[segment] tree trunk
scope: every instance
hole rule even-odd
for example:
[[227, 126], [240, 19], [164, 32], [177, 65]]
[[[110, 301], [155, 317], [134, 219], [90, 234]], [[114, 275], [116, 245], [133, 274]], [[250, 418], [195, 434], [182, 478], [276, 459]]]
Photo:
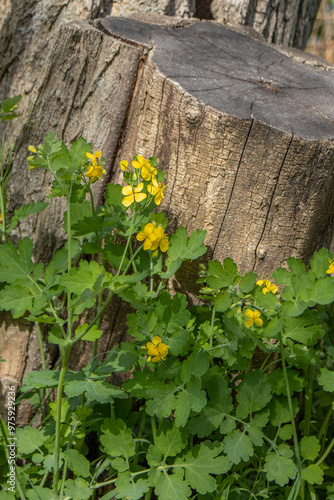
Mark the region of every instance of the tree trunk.
[[307, 41], [311, 33], [312, 28], [321, 0], [212, 0], [211, 7], [211, 12], [214, 19], [219, 22], [250, 26], [263, 36], [268, 42], [296, 47], [303, 50], [306, 47]]
[[[22, 204], [46, 199], [50, 179], [39, 170], [29, 171], [26, 161], [28, 144], [40, 144], [51, 129], [68, 144], [82, 135], [108, 158], [106, 181], [96, 188], [95, 196], [101, 203], [106, 182], [119, 180], [118, 160], [132, 158], [134, 149], [145, 156], [156, 155], [167, 172], [168, 191], [163, 207], [171, 219], [170, 232], [183, 223], [190, 232], [198, 227], [208, 230], [206, 243], [212, 256], [219, 259], [232, 256], [245, 272], [253, 269], [266, 276], [292, 255], [308, 258], [317, 246], [329, 244], [333, 212], [333, 166], [334, 109], [332, 103], [334, 76], [329, 65], [323, 70], [321, 61], [296, 51], [291, 56], [260, 41], [215, 23], [153, 16], [151, 24], [146, 24], [137, 19], [106, 18], [95, 21], [94, 26], [85, 20], [61, 24], [54, 43], [32, 88], [23, 118], [24, 126], [18, 137], [12, 179], [9, 186], [9, 206], [11, 210]], [[36, 330], [22, 321], [12, 323], [5, 315], [0, 332], [0, 347], [7, 362], [0, 365], [3, 393], [8, 385], [18, 385], [28, 372], [39, 367]], [[49, 208], [39, 216], [32, 216], [21, 224], [19, 233], [33, 237], [36, 257], [47, 261], [64, 240], [61, 223], [64, 207], [54, 198]], [[106, 332], [99, 347], [100, 353], [124, 337], [126, 308], [116, 299], [105, 316], [101, 326]], [[174, 286], [184, 290], [184, 282], [195, 287], [196, 270], [189, 265], [176, 276]], [[73, 369], [85, 363], [91, 353], [81, 345], [71, 359]], [[22, 425], [29, 420], [29, 415], [23, 407], [18, 420]], [[50, 351], [47, 362], [51, 367], [57, 353]]]

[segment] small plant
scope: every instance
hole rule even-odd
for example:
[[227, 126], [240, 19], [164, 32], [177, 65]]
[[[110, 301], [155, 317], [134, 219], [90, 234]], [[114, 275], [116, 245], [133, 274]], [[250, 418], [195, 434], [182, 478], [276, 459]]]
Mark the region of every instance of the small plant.
[[[149, 500], [224, 499], [235, 500], [273, 498], [281, 500], [334, 499], [333, 476], [333, 394], [334, 390], [332, 308], [334, 289], [332, 254], [323, 248], [313, 255], [308, 270], [300, 259], [288, 258], [288, 269], [279, 268], [272, 275], [275, 281], [259, 279], [254, 272], [241, 273], [231, 258], [200, 265], [201, 304], [190, 307], [184, 294], [171, 294], [167, 287], [168, 280], [180, 269], [184, 261], [200, 259], [205, 253], [205, 232], [198, 229], [189, 236], [183, 226], [169, 236], [167, 231], [168, 219], [160, 212], [154, 213], [164, 197], [166, 186], [156, 158], [145, 159], [137, 153], [131, 162], [120, 162], [125, 185], [108, 184], [103, 205], [95, 206], [91, 186], [105, 175], [103, 155], [81, 138], [68, 149], [52, 132], [38, 148], [30, 146], [29, 166], [48, 170], [54, 176], [50, 197], [65, 197], [68, 206], [63, 218], [68, 243], [56, 252], [48, 265], [32, 262], [33, 243], [24, 237], [16, 248], [8, 236], [23, 214], [34, 213], [47, 207], [47, 203], [23, 206], [10, 218], [3, 218], [2, 229], [5, 241], [0, 247], [0, 308], [38, 324], [43, 370], [31, 372], [25, 379], [17, 402], [28, 398], [36, 414], [31, 425], [16, 431], [16, 450], [21, 464], [16, 466], [17, 493], [7, 488], [9, 432], [3, 422], [1, 465], [4, 471], [2, 499], [144, 499]], [[135, 311], [127, 315], [128, 331], [133, 340], [115, 346], [107, 353], [97, 354], [97, 343], [102, 334], [100, 320], [115, 294], [128, 303]], [[73, 346], [79, 342], [93, 342], [92, 359], [79, 373], [67, 368]], [[58, 346], [60, 363], [54, 370], [46, 369], [40, 325], [47, 325], [49, 342]], [[110, 382], [111, 374], [129, 372], [120, 388]], [[89, 309], [94, 318], [87, 324], [81, 319]]]

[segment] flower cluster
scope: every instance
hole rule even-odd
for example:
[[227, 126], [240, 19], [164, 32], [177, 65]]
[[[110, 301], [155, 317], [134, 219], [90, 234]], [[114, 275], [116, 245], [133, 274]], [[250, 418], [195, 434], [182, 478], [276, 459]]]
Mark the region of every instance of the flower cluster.
[[274, 294], [276, 294], [278, 290], [278, 288], [275, 284], [271, 284], [271, 283], [268, 279], [266, 280], [259, 280], [255, 283], [258, 285], [263, 287], [262, 290], [263, 294], [270, 292]]
[[147, 360], [150, 362], [150, 361], [154, 362], [163, 361], [165, 360], [168, 354], [169, 350], [169, 346], [162, 342], [162, 339], [158, 336], [154, 336], [151, 341], [147, 342], [146, 346], [143, 346], [142, 349], [147, 350], [148, 356]]
[[257, 310], [246, 309], [245, 311], [245, 315], [247, 319], [248, 318], [245, 322], [245, 326], [248, 327], [252, 327], [253, 325], [254, 322], [256, 326], [262, 326], [263, 324], [263, 320], [259, 317], [261, 316], [261, 312]]
[[145, 241], [143, 246], [144, 250], [150, 250], [154, 253], [152, 254], [155, 258], [158, 252], [158, 247], [162, 252], [166, 252], [169, 246], [169, 242], [163, 230], [162, 226], [157, 226], [155, 222], [146, 224], [143, 230], [137, 234], [136, 239], [139, 241]]
[[103, 164], [101, 159], [102, 157], [102, 152], [98, 151], [95, 151], [94, 154], [88, 153], [86, 153], [87, 158], [92, 161], [90, 165], [89, 163], [89, 165], [86, 172], [85, 171], [85, 176], [89, 178], [89, 183], [94, 183], [97, 179], [101, 180], [101, 176], [106, 173], [105, 169], [103, 168]]
[[125, 207], [130, 207], [134, 202], [139, 203], [144, 200], [149, 196], [149, 202], [153, 197], [155, 205], [159, 205], [164, 197], [164, 190], [166, 189], [166, 185], [156, 179], [158, 175], [163, 175], [163, 173], [156, 168], [156, 158], [145, 159], [142, 155], [135, 155], [134, 159], [131, 163], [132, 169], [126, 160], [120, 161], [120, 167], [123, 172], [123, 176], [128, 184], [122, 188], [122, 193], [124, 196], [122, 202]]

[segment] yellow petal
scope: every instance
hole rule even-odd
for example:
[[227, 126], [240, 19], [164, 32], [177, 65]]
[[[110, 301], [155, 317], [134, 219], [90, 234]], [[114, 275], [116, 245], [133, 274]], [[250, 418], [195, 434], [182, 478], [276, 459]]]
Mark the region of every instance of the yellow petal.
[[253, 314], [253, 318], [257, 318], [261, 316], [261, 312], [258, 310], [254, 310]]
[[144, 185], [143, 183], [140, 183], [134, 190], [135, 193], [139, 193], [143, 189]]
[[258, 326], [262, 326], [263, 324], [263, 322], [261, 318], [255, 318], [255, 320], [254, 320], [256, 325]]
[[128, 161], [124, 160], [120, 162], [120, 166], [123, 171], [127, 169], [128, 167]]
[[128, 185], [127, 185], [122, 188], [122, 194], [128, 196], [128, 195], [132, 195], [133, 194], [133, 190], [132, 186]]
[[95, 158], [93, 154], [86, 152], [86, 157], [92, 160], [95, 160]]
[[28, 150], [33, 153], [37, 153], [37, 151], [35, 147], [31, 145], [29, 147], [28, 145]]
[[129, 195], [131, 196], [127, 196], [122, 200], [122, 204], [127, 207], [129, 207], [134, 201], [134, 195]]
[[265, 280], [258, 280], [256, 283], [257, 285], [262, 286], [265, 282]]
[[246, 309], [245, 311], [245, 315], [247, 318], [251, 318], [251, 320], [254, 316], [253, 311], [250, 309]]
[[160, 336], [154, 336], [152, 339], [152, 343], [156, 345], [157, 346], [161, 341], [161, 340]]
[[247, 319], [245, 322], [245, 326], [247, 327], [251, 327], [253, 324], [253, 319]]
[[147, 236], [146, 235], [144, 231], [142, 231], [136, 235], [136, 239], [139, 241], [141, 241], [145, 240]]
[[144, 250], [149, 250], [152, 246], [152, 242], [148, 237], [146, 240], [145, 238], [144, 247], [143, 245]]
[[95, 151], [94, 154], [95, 158], [101, 158], [102, 156], [102, 152], [98, 151]]
[[169, 246], [169, 242], [167, 238], [163, 238], [160, 243], [160, 248], [162, 252], [166, 252], [168, 250]]
[[143, 193], [139, 193], [141, 194], [135, 194], [135, 201], [139, 203], [140, 202], [144, 200], [147, 196], [147, 194]]

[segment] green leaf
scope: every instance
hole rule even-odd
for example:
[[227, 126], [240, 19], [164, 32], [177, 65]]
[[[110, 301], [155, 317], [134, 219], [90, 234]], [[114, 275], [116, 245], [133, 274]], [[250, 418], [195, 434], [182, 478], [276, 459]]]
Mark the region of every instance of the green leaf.
[[122, 203], [122, 201], [124, 197], [122, 193], [122, 186], [119, 184], [115, 184], [109, 183], [106, 190], [105, 195], [105, 203], [114, 207], [118, 207], [122, 209], [122, 210], [126, 210], [126, 209]]
[[279, 332], [282, 331], [284, 324], [284, 320], [281, 318], [273, 318], [273, 319], [269, 321], [267, 326], [266, 327], [263, 331], [262, 335], [266, 338], [268, 338], [272, 339], [277, 338]]
[[86, 478], [90, 475], [90, 462], [81, 454], [77, 450], [73, 449], [69, 449], [64, 451], [64, 456], [67, 460], [69, 469], [73, 471], [77, 475]]
[[[50, 489], [46, 488], [36, 485], [34, 485], [32, 489], [26, 492], [27, 498], [30, 500], [50, 500], [51, 496], [52, 496], [52, 492]], [[0, 500], [2, 500], [2, 498], [0, 495]]]
[[227, 435], [224, 439], [223, 443], [223, 447], [224, 451], [228, 457], [233, 463], [237, 465], [241, 460], [246, 461], [254, 454], [254, 450], [251, 438], [243, 432], [239, 430], [234, 430]]
[[237, 277], [239, 276], [237, 266], [230, 257], [223, 260], [224, 268], [218, 260], [210, 261], [208, 265], [208, 272], [207, 283], [209, 287], [215, 289], [219, 289], [233, 285]]
[[216, 490], [216, 481], [211, 475], [224, 474], [230, 470], [231, 466], [230, 460], [225, 456], [217, 456], [221, 453], [223, 446], [221, 443], [208, 441], [204, 441], [194, 447], [181, 458], [177, 458], [174, 465], [179, 465], [185, 469], [185, 476], [191, 487], [199, 493], [202, 494]]
[[185, 227], [182, 226], [175, 231], [175, 232], [170, 238], [170, 243], [167, 254], [171, 261], [175, 261], [179, 258], [181, 261], [188, 260], [194, 260], [206, 253], [206, 248], [203, 244], [206, 235], [206, 231], [202, 231], [198, 229], [192, 233], [189, 238], [187, 231]]
[[86, 153], [92, 153], [92, 145], [86, 141], [82, 136], [79, 139], [71, 144], [70, 156], [71, 158], [71, 165], [72, 169], [77, 169], [87, 162], [87, 158]]
[[80, 395], [84, 393], [89, 401], [96, 401], [103, 404], [106, 403], [112, 403], [115, 398], [122, 398], [126, 397], [125, 393], [119, 388], [109, 383], [97, 380], [77, 380], [68, 382], [65, 386], [65, 392], [68, 397], [75, 397]]
[[30, 289], [25, 286], [14, 284], [10, 284], [0, 291], [0, 308], [7, 311], [11, 311], [13, 318], [18, 318], [22, 317], [27, 310], [31, 310], [33, 304], [33, 300], [35, 296], [31, 293]]
[[187, 445], [187, 433], [169, 421], [164, 421], [162, 425], [157, 433], [155, 440], [155, 444], [150, 446], [148, 449], [152, 451], [153, 449], [163, 457], [164, 462], [167, 457], [173, 457], [179, 454]]
[[122, 457], [127, 460], [135, 454], [136, 445], [133, 439], [131, 429], [127, 428], [125, 422], [120, 419], [115, 420], [111, 419], [104, 419], [101, 428], [102, 433], [100, 439], [106, 453], [112, 457]]
[[[287, 398], [282, 396], [278, 396], [273, 398], [269, 405], [270, 415], [270, 422], [273, 426], [278, 427], [285, 423], [290, 422], [291, 418]], [[292, 398], [292, 402], [295, 417], [297, 414], [299, 409], [298, 405], [298, 401], [296, 398]]]
[[333, 259], [333, 256], [331, 252], [330, 252], [325, 248], [321, 248], [320, 250], [315, 252], [312, 257], [310, 261], [310, 266], [316, 278], [326, 277], [325, 276], [330, 264], [329, 261]]
[[89, 487], [89, 483], [82, 478], [79, 477], [74, 480], [68, 478], [65, 482], [65, 495], [72, 499], [89, 500], [95, 491]]
[[274, 272], [273, 271], [272, 275], [274, 279], [277, 284], [291, 284], [292, 274], [287, 270], [283, 268], [279, 268]]
[[186, 500], [192, 494], [191, 490], [180, 474], [167, 474], [160, 472], [156, 487], [154, 491], [160, 500]]
[[[81, 221], [86, 217], [90, 217], [92, 214], [91, 206], [88, 200], [83, 201], [79, 203], [80, 202], [72, 203], [70, 204], [71, 218], [71, 227]], [[64, 231], [67, 232], [67, 211], [65, 211], [63, 218], [64, 222], [63, 227]]]
[[59, 371], [45, 370], [41, 370], [39, 371], [33, 371], [28, 374], [24, 379], [24, 383], [26, 386], [30, 386], [36, 389], [45, 388], [57, 387], [59, 378]]
[[[268, 381], [271, 385], [274, 392], [278, 395], [282, 394], [286, 396], [287, 392], [285, 381], [282, 369], [274, 369], [268, 376]], [[305, 385], [305, 380], [301, 377], [299, 372], [293, 369], [287, 370], [288, 378], [289, 385], [291, 393], [300, 392]]]
[[13, 97], [9, 97], [5, 99], [1, 102], [1, 107], [4, 112], [7, 113], [11, 112], [16, 105], [21, 101], [22, 97], [22, 95], [17, 95]]
[[321, 485], [323, 482], [324, 470], [319, 466], [315, 464], [310, 464], [306, 469], [302, 469], [302, 478], [310, 484], [316, 484]]
[[[96, 325], [93, 325], [89, 331], [82, 337], [82, 340], [89, 341], [94, 341], [98, 339], [102, 336], [103, 332], [102, 331], [98, 329]], [[88, 326], [88, 325], [89, 324], [85, 323], [76, 328], [75, 333], [76, 337], [80, 335]]]
[[321, 447], [318, 438], [314, 436], [304, 436], [301, 440], [300, 453], [302, 457], [303, 458], [309, 460], [315, 460], [317, 457], [319, 453]]
[[60, 284], [64, 287], [65, 291], [76, 294], [76, 295], [80, 295], [87, 289], [98, 292], [94, 289], [97, 281], [105, 272], [104, 268], [94, 261], [89, 262], [84, 260], [81, 260], [79, 268], [71, 268], [69, 273], [63, 275], [60, 280]]
[[28, 237], [24, 237], [18, 244], [18, 251], [13, 243], [9, 242], [0, 246], [0, 282], [14, 283], [16, 280], [30, 278], [34, 265], [31, 259], [33, 248], [33, 243]]
[[261, 429], [266, 426], [269, 419], [269, 411], [267, 410], [262, 411], [262, 412], [255, 414], [251, 421], [251, 424], [247, 428], [247, 432], [254, 446], [263, 446], [263, 442], [264, 434]]
[[32, 453], [37, 449], [43, 445], [47, 438], [43, 433], [43, 432], [38, 430], [38, 429], [27, 426], [23, 428], [18, 428], [16, 431], [16, 437], [17, 439], [16, 444], [18, 451], [22, 454], [26, 455]]
[[131, 476], [131, 472], [123, 472], [119, 473], [115, 483], [114, 498], [119, 499], [125, 499], [138, 500], [144, 497], [144, 495], [150, 488], [148, 480], [140, 478], [135, 481]]
[[[69, 403], [66, 399], [62, 399], [61, 406], [61, 414], [60, 421], [64, 423], [68, 423], [68, 413], [70, 408], [70, 404]], [[52, 416], [55, 421], [57, 420], [57, 402], [51, 402], [53, 403], [49, 403], [50, 411], [51, 416]]]
[[296, 466], [290, 457], [292, 456], [292, 452], [288, 455], [286, 448], [281, 448], [287, 445], [280, 445], [276, 453], [274, 452], [269, 452], [266, 457], [265, 463], [263, 469], [269, 481], [274, 481], [282, 487], [289, 482], [290, 478], [292, 480], [297, 476]]
[[334, 281], [331, 277], [327, 276], [326, 278], [320, 279], [314, 283], [310, 291], [309, 295], [309, 299], [319, 304], [325, 305], [334, 302]]
[[209, 367], [209, 362], [210, 358], [208, 353], [202, 350], [198, 352], [194, 352], [185, 360], [183, 362], [180, 375], [182, 381], [185, 382], [189, 380], [193, 376], [200, 378], [206, 373]]
[[285, 320], [285, 325], [283, 339], [284, 343], [286, 343], [286, 339], [290, 338], [291, 339], [305, 345], [309, 346], [315, 344], [324, 335], [324, 331], [319, 324], [319, 320], [317, 312], [314, 310], [308, 310], [300, 316], [296, 317], [287, 317]]
[[166, 291], [161, 292], [158, 300], [155, 306], [155, 313], [157, 314], [159, 322], [163, 327], [166, 333], [172, 333], [176, 331], [181, 327], [185, 327], [190, 318], [186, 296], [181, 294], [177, 293], [172, 298], [170, 292]]
[[157, 333], [158, 321], [158, 317], [155, 312], [151, 310], [147, 313], [140, 311], [135, 312], [137, 313], [127, 315], [127, 325], [129, 328], [128, 333], [138, 341], [149, 340]]
[[168, 418], [169, 416], [175, 408], [176, 398], [174, 394], [176, 385], [170, 382], [162, 386], [156, 387], [148, 387], [147, 390], [148, 395], [152, 398], [146, 403], [147, 413], [152, 416], [155, 415], [159, 418]]
[[265, 408], [271, 399], [271, 386], [267, 381], [267, 377], [259, 369], [252, 372], [246, 373], [243, 380], [238, 387], [237, 401], [239, 403], [237, 407], [236, 413], [238, 417], [243, 419], [247, 417], [248, 415]]
[[32, 202], [32, 203], [25, 205], [22, 206], [18, 209], [14, 210], [14, 213], [10, 221], [10, 226], [9, 224], [8, 232], [12, 231], [17, 225], [19, 220], [22, 220], [28, 216], [32, 214], [34, 214], [42, 212], [49, 204], [50, 203], [44, 202], [35, 202], [37, 203]]
[[232, 304], [233, 298], [227, 291], [223, 291], [225, 292], [219, 292], [215, 297], [213, 301], [214, 306], [217, 312], [224, 312], [228, 310]]
[[292, 273], [297, 275], [304, 274], [306, 273], [306, 269], [305, 264], [300, 260], [302, 259], [297, 259], [293, 257], [289, 257], [291, 258], [288, 258], [287, 263]]
[[205, 392], [201, 388], [201, 380], [195, 377], [191, 377], [190, 381], [181, 390], [178, 394], [176, 398], [176, 407], [174, 415], [175, 417], [175, 423], [177, 426], [184, 427], [188, 420], [191, 410], [192, 410], [198, 413], [203, 409], [207, 401]]
[[200, 414], [190, 420], [189, 427], [192, 434], [196, 434], [200, 438], [204, 437], [209, 435], [223, 423], [227, 415], [233, 410], [232, 393], [231, 388], [229, 388], [226, 380], [221, 378], [219, 375], [214, 375], [208, 379], [206, 386], [210, 399], [210, 400]]
[[317, 378], [317, 380], [320, 386], [322, 386], [325, 391], [330, 392], [334, 392], [334, 371], [331, 371], [326, 368], [321, 368], [320, 373]]
[[103, 217], [96, 214], [94, 215], [86, 216], [81, 220], [73, 224], [72, 225], [73, 236], [77, 237], [81, 236], [85, 236], [95, 232], [99, 232], [103, 230], [107, 230], [111, 232], [113, 230], [118, 219], [118, 217], [109, 217], [105, 216]]
[[252, 271], [248, 273], [241, 279], [239, 287], [240, 287], [240, 291], [244, 293], [248, 293], [252, 291], [255, 286], [257, 278], [257, 274]]

